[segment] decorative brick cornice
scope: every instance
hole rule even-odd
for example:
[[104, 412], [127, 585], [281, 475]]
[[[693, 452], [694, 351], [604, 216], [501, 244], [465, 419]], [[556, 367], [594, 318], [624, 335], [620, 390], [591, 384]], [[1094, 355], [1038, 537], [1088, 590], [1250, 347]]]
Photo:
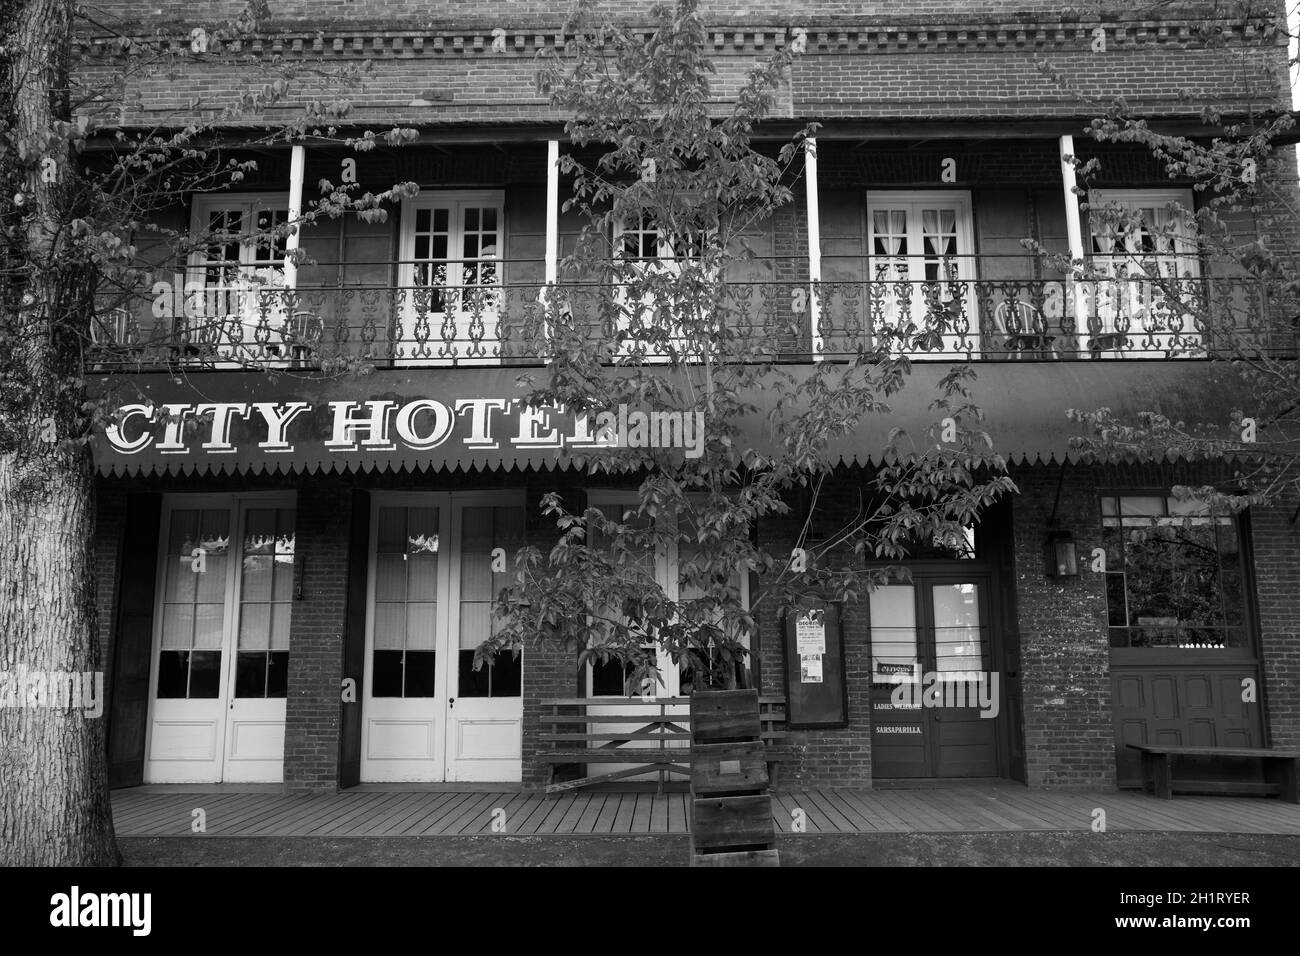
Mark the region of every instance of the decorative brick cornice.
[[[826, 23], [719, 26], [708, 29], [714, 52], [768, 53], [789, 43], [796, 29], [805, 31], [807, 53], [918, 53], [1017, 50], [1056, 51], [1091, 49], [1097, 28], [1106, 30], [1107, 51], [1157, 46], [1204, 47], [1207, 20], [1086, 20], [1043, 22], [930, 23], [895, 20], [888, 23]], [[553, 27], [435, 28], [416, 31], [350, 24], [335, 31], [285, 30], [275, 34], [220, 43], [212, 40], [207, 53], [191, 54], [188, 30], [135, 35], [133, 41], [155, 47], [164, 46], [199, 58], [233, 54], [383, 58], [531, 56], [542, 50], [562, 47], [566, 36]], [[1278, 30], [1271, 39], [1250, 23], [1222, 21], [1217, 40], [1253, 44], [1269, 42], [1285, 45], [1285, 34]], [[74, 43], [74, 54], [92, 57], [118, 56], [124, 47], [119, 37], [84, 38]]]

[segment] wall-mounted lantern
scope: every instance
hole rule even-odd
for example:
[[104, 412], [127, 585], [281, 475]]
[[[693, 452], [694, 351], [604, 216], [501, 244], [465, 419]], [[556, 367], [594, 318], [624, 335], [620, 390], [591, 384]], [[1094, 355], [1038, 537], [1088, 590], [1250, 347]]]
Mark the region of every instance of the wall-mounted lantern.
[[1078, 577], [1079, 571], [1076, 543], [1071, 532], [1059, 530], [1050, 530], [1045, 545], [1046, 574], [1048, 578], [1060, 579]]

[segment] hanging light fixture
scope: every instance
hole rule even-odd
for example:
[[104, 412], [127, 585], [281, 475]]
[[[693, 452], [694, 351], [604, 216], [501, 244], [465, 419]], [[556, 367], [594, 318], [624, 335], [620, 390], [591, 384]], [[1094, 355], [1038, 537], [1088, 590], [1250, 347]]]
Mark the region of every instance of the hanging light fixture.
[[1045, 545], [1046, 577], [1057, 579], [1077, 577], [1079, 573], [1077, 549], [1072, 533], [1061, 530], [1049, 530]]

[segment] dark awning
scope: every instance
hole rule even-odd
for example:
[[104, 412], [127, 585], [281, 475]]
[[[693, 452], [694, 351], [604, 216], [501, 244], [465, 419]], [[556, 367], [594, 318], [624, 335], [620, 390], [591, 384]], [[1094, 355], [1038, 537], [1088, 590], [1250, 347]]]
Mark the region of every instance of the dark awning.
[[[383, 370], [353, 378], [271, 376], [260, 372], [210, 372], [185, 375], [143, 374], [119, 378], [111, 392], [121, 421], [111, 435], [99, 432], [93, 442], [96, 467], [102, 475], [458, 469], [471, 470], [557, 466], [563, 448], [595, 447], [598, 436], [574, 416], [521, 409], [520, 368], [483, 367]], [[1229, 368], [1204, 361], [1113, 361], [979, 363], [971, 399], [981, 408], [996, 451], [1015, 462], [1069, 458], [1069, 439], [1080, 432], [1065, 416], [1066, 410], [1108, 407], [1121, 416], [1151, 410], [1185, 422], [1228, 425], [1233, 409], [1241, 407], [1241, 386]], [[878, 459], [892, 429], [902, 427], [919, 440], [938, 416], [929, 407], [946, 363], [916, 363], [904, 389], [889, 400], [890, 414], [873, 416], [830, 450], [842, 462], [868, 464]], [[749, 422], [747, 440], [760, 451], [772, 451], [774, 442], [762, 413]], [[383, 429], [346, 429], [349, 415], [355, 421], [375, 415]], [[762, 411], [775, 399], [760, 392], [753, 401]]]

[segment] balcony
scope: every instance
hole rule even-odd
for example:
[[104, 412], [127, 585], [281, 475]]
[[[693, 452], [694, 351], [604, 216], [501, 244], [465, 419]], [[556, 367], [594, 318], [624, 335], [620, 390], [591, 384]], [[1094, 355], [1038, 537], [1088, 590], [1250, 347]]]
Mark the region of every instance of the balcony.
[[[637, 354], [645, 361], [663, 361], [671, 345], [674, 304], [670, 296], [628, 290], [577, 278], [551, 286], [512, 278], [540, 273], [538, 262], [503, 260], [485, 272], [481, 262], [461, 286], [443, 281], [421, 286], [348, 281], [348, 273], [386, 267], [400, 275], [399, 263], [317, 263], [303, 268], [298, 290], [234, 283], [219, 286], [163, 282], [145, 294], [104, 296], [88, 359], [99, 370], [287, 368], [333, 370], [357, 364], [391, 367], [539, 365], [547, 353], [546, 335], [557, 326], [610, 343], [608, 359]], [[756, 361], [804, 362], [845, 357], [881, 344], [919, 360], [1048, 361], [1203, 358], [1222, 350], [1230, 330], [1262, 349], [1291, 351], [1295, 336], [1281, 340], [1266, 318], [1276, 310], [1261, 283], [1249, 277], [1205, 275], [1158, 279], [1159, 270], [1121, 269], [1104, 278], [965, 279], [962, 274], [1006, 273], [975, 257], [961, 267], [945, 262], [933, 273], [949, 275], [941, 281], [912, 280], [884, 274], [878, 261], [839, 257], [828, 273], [878, 278], [839, 278], [809, 283], [801, 260], [769, 258], [739, 264], [745, 275], [723, 283], [711, 308]], [[344, 279], [331, 285], [311, 278], [332, 271]]]

